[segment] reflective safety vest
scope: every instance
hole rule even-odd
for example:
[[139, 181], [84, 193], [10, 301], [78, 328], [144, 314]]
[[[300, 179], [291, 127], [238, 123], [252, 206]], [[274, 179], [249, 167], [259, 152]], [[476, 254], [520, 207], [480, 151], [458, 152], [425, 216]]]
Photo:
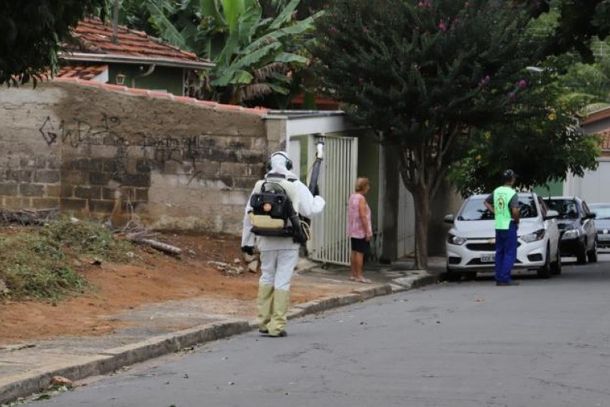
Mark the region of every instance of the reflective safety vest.
[[510, 202], [516, 194], [515, 190], [507, 186], [503, 186], [498, 188], [494, 191], [493, 198], [495, 217], [495, 228], [498, 230], [508, 230], [510, 227], [510, 223], [512, 220], [512, 215], [510, 206]]

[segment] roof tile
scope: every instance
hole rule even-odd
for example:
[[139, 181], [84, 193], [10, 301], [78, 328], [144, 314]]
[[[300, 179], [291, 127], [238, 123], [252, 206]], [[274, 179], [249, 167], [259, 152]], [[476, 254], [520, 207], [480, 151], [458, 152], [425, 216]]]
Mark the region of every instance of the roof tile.
[[86, 80], [91, 80], [109, 70], [107, 65], [77, 65], [69, 65], [61, 67], [58, 73], [57, 72], [57, 77], [70, 78], [76, 78]]
[[131, 30], [123, 26], [117, 27], [117, 43], [112, 42], [113, 30], [111, 25], [107, 24], [96, 18], [85, 18], [71, 32], [76, 42], [64, 44], [64, 50], [71, 52], [78, 52], [127, 56], [158, 57], [180, 61], [202, 61], [194, 53], [182, 50], [158, 39], [151, 37], [140, 31]]

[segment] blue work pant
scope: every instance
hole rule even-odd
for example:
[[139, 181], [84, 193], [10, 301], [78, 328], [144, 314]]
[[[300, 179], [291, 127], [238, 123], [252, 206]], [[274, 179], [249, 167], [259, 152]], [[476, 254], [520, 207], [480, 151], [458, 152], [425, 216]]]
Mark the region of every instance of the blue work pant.
[[511, 281], [511, 271], [516, 260], [517, 252], [517, 225], [512, 221], [508, 230], [500, 230], [496, 229], [496, 245], [495, 268], [495, 273], [496, 281], [502, 283], [507, 283]]

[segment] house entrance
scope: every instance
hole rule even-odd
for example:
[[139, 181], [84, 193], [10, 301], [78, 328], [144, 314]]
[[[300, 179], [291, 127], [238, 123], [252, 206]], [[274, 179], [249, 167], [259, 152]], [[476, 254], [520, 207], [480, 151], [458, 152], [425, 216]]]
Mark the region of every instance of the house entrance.
[[[353, 190], [357, 176], [358, 152], [358, 138], [327, 135], [323, 139], [325, 146], [324, 150], [325, 154], [319, 181], [320, 191], [326, 202], [325, 210], [321, 215], [316, 217], [312, 224], [312, 237], [308, 247], [310, 259], [332, 264], [349, 265], [351, 250], [350, 240], [347, 235], [348, 199]], [[315, 139], [310, 136], [308, 160], [308, 169], [312, 166], [315, 156]]]

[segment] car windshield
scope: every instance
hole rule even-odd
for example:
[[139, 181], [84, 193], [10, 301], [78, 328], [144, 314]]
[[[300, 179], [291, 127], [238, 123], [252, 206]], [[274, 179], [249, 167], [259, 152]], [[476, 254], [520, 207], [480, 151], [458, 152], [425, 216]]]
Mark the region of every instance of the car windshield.
[[550, 210], [558, 211], [560, 219], [576, 219], [579, 217], [578, 213], [578, 209], [577, 202], [572, 199], [549, 199], [545, 201]]
[[[494, 220], [494, 215], [484, 205], [485, 198], [469, 198], [466, 202], [457, 220], [467, 221]], [[519, 202], [521, 218], [534, 218], [538, 216], [537, 208], [533, 196], [521, 197], [519, 197]]]
[[610, 219], [610, 205], [597, 205], [593, 204], [595, 205], [589, 205], [590, 209], [595, 213], [596, 213], [596, 219]]

